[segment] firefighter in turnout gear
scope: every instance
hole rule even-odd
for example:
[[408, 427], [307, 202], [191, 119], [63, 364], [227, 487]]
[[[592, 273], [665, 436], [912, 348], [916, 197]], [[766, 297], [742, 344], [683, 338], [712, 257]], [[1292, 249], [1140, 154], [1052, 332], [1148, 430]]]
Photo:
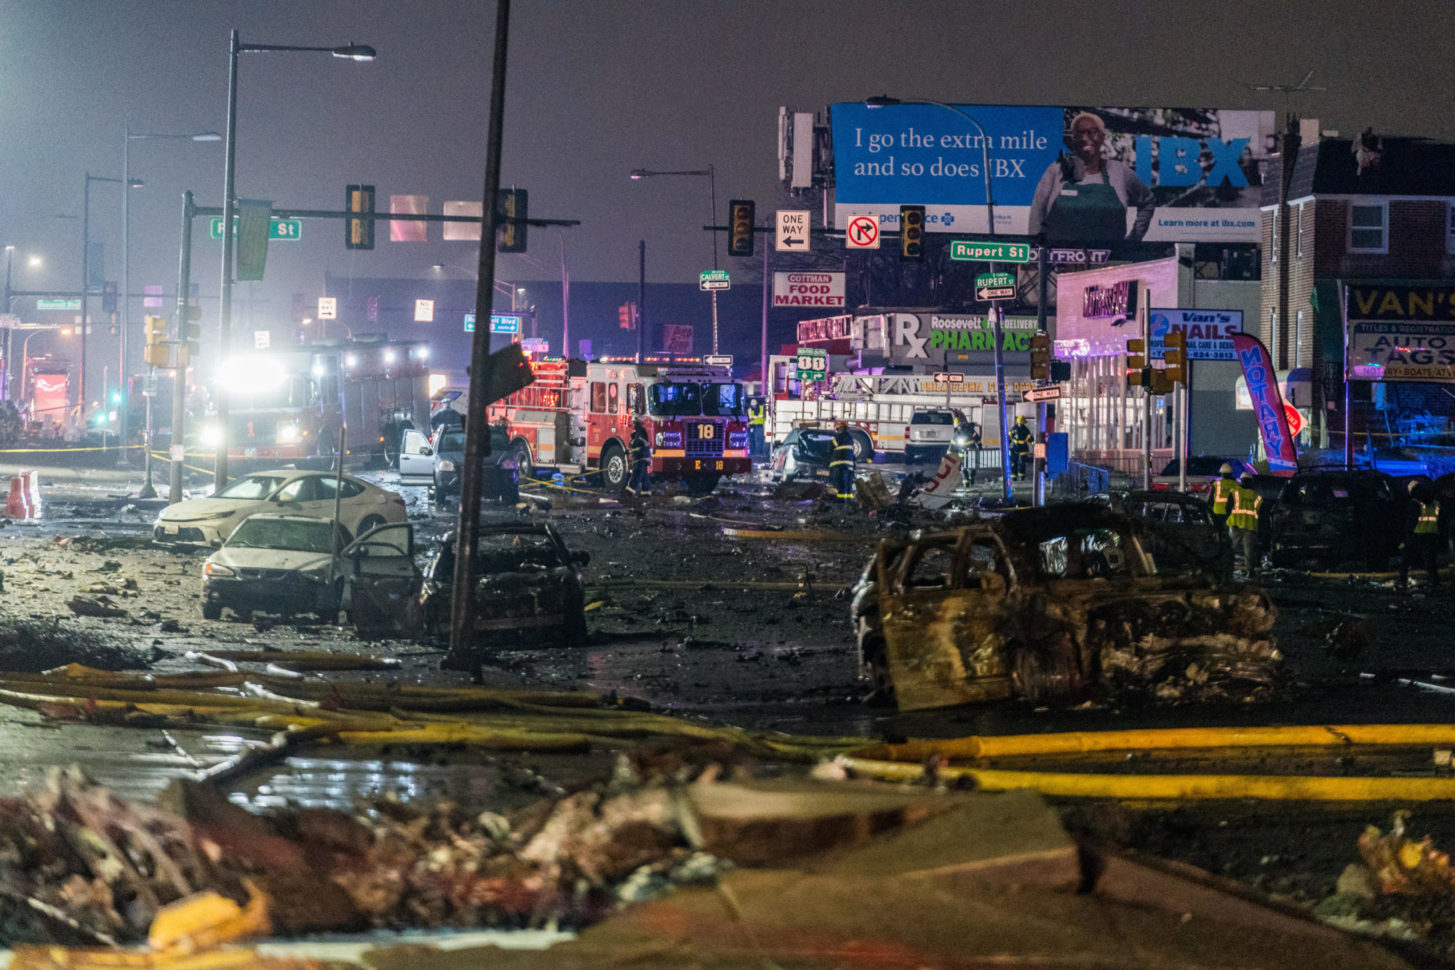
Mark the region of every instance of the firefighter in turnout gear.
[[632, 495], [645, 494], [650, 490], [650, 466], [652, 449], [646, 430], [641, 419], [638, 417], [633, 419], [633, 428], [629, 443], [629, 453], [631, 468], [626, 491]]
[[1210, 492], [1213, 515], [1220, 529], [1227, 525], [1232, 492], [1239, 486], [1234, 477], [1234, 470], [1231, 464], [1226, 462], [1221, 465], [1219, 478], [1213, 482]]
[[1430, 484], [1416, 480], [1408, 484], [1409, 496], [1403, 542], [1401, 548], [1401, 558], [1398, 588], [1402, 590], [1408, 588], [1410, 566], [1423, 567], [1427, 572], [1431, 591], [1438, 586], [1439, 503]]
[[1012, 473], [1014, 481], [1020, 481], [1026, 479], [1028, 471], [1027, 467], [1031, 451], [1032, 433], [1027, 424], [1025, 416], [1016, 418], [1016, 423], [1010, 433], [1010, 457], [1012, 465]]
[[837, 499], [846, 504], [852, 501], [855, 476], [854, 444], [846, 422], [837, 423], [836, 433], [833, 439], [834, 446], [830, 463], [831, 482], [835, 488]]
[[968, 420], [962, 411], [954, 410], [955, 422], [951, 448], [960, 456], [962, 479], [972, 485], [975, 484], [980, 452], [982, 448], [982, 438], [978, 425]]
[[1254, 477], [1251, 472], [1245, 472], [1234, 486], [1230, 497], [1227, 524], [1235, 558], [1242, 556], [1246, 578], [1251, 580], [1257, 577], [1261, 558], [1259, 546], [1259, 518], [1262, 502], [1261, 496], [1251, 487]]

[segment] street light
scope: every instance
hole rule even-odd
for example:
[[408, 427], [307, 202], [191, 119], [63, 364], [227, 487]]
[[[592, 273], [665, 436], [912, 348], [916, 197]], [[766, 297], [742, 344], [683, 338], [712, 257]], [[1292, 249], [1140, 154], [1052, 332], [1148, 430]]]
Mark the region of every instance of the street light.
[[81, 339], [78, 396], [79, 421], [84, 425], [86, 406], [87, 334], [90, 327], [87, 315], [90, 267], [89, 262], [89, 203], [90, 187], [92, 182], [103, 182], [121, 184], [132, 187], [125, 179], [95, 176], [87, 172], [85, 176], [85, 183], [83, 195], [82, 232], [83, 241], [82, 264], [82, 281], [80, 295], [80, 319]]
[[[994, 326], [994, 364], [997, 392], [997, 403], [1002, 472], [1002, 497], [1008, 503], [1012, 498], [1011, 471], [1010, 467], [1006, 392], [1005, 387], [1002, 312], [993, 304], [988, 314]], [[985, 204], [987, 211], [988, 235], [996, 235], [993, 195], [988, 153], [990, 138], [982, 125], [973, 116], [952, 104], [930, 99], [900, 99], [881, 95], [866, 99], [864, 104], [870, 108], [900, 105], [924, 105], [937, 107], [952, 112], [970, 122], [980, 134]], [[992, 272], [996, 265], [992, 262], [990, 266]]]
[[[233, 214], [236, 207], [235, 174], [236, 123], [238, 60], [239, 53], [296, 52], [327, 53], [339, 58], [360, 62], [375, 60], [376, 52], [371, 46], [354, 44], [332, 47], [258, 44], [242, 44], [235, 28], [230, 34], [227, 123], [226, 127], [223, 214], [223, 236], [219, 328], [219, 351], [225, 356], [231, 343], [231, 308], [233, 273]], [[214, 468], [214, 486], [220, 488], [227, 482], [229, 433], [227, 396], [219, 395], [215, 406], [220, 436], [217, 446]]]
[[[119, 369], [119, 382], [124, 384], [130, 373], [128, 357], [130, 328], [129, 313], [131, 293], [129, 279], [129, 198], [132, 185], [129, 162], [130, 143], [134, 140], [185, 140], [195, 142], [221, 142], [223, 137], [218, 133], [211, 131], [188, 134], [155, 133], [151, 132], [133, 133], [128, 126], [125, 132], [123, 160], [123, 178], [128, 187], [123, 191], [122, 222], [122, 264]], [[153, 405], [153, 394], [146, 393], [146, 423], [144, 437], [144, 457], [145, 483], [139, 493], [139, 498], [154, 498], [152, 443], [154, 430]], [[123, 392], [123, 401], [120, 410], [118, 435], [121, 447], [122, 463], [126, 462], [126, 448], [129, 436], [130, 388]], [[154, 368], [149, 365], [147, 374], [154, 375]]]
[[[668, 171], [658, 170], [636, 169], [630, 173], [631, 180], [639, 180], [660, 176], [706, 176], [709, 182], [711, 208], [709, 225], [714, 227], [712, 233], [713, 269], [718, 270], [716, 230], [715, 175], [715, 167], [711, 162], [706, 170], [672, 170]], [[718, 352], [718, 322], [717, 289], [710, 290], [712, 310], [712, 351], [715, 356]]]

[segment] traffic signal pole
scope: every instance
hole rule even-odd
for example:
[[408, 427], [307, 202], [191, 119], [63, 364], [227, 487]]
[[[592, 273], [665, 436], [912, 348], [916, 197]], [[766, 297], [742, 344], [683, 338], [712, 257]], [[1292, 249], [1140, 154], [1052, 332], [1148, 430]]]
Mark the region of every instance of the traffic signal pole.
[[169, 503], [174, 504], [183, 500], [183, 473], [185, 456], [184, 431], [187, 360], [184, 350], [186, 324], [189, 312], [191, 227], [195, 211], [193, 194], [189, 189], [184, 196], [176, 318], [177, 336], [172, 413], [171, 435], [169, 445], [170, 466]]
[[[1149, 379], [1142, 388], [1144, 397], [1142, 439], [1143, 449], [1143, 488], [1150, 491], [1152, 484], [1152, 426], [1154, 389]], [[1146, 355], [1146, 362], [1150, 367], [1151, 356], [1150, 315], [1147, 304], [1147, 299], [1140, 300], [1141, 334]]]

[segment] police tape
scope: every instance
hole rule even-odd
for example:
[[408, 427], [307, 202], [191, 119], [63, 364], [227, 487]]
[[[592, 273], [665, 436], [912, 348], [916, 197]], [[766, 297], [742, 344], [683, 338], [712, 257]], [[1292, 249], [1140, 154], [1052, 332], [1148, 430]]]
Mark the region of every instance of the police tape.
[[41, 453], [58, 454], [103, 451], [108, 452], [119, 452], [143, 448], [142, 444], [124, 446], [120, 445], [58, 448], [8, 448], [0, 449], [0, 454], [22, 454]]

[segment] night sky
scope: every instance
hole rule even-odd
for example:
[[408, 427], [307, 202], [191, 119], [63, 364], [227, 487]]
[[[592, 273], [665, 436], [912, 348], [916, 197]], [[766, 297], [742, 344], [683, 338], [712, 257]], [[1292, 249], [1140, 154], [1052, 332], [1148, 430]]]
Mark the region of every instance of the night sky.
[[[510, 281], [559, 281], [562, 236], [573, 281], [635, 281], [639, 240], [645, 240], [650, 282], [689, 282], [712, 264], [707, 179], [684, 177], [631, 182], [630, 169], [715, 169], [720, 222], [729, 198], [757, 199], [760, 221], [788, 201], [777, 181], [776, 118], [779, 105], [810, 111], [876, 94], [970, 103], [1194, 106], [1296, 110], [1347, 136], [1371, 125], [1382, 134], [1455, 138], [1450, 65], [1455, 6], [1444, 0], [1277, 2], [891, 2], [760, 0], [516, 0], [512, 7], [502, 178], [529, 189], [533, 216], [581, 220], [577, 229], [531, 229], [529, 256], [500, 256], [496, 276]], [[125, 132], [178, 133], [225, 130], [229, 29], [237, 28], [244, 43], [330, 46], [356, 41], [377, 48], [377, 61], [359, 65], [320, 54], [251, 53], [240, 56], [237, 182], [239, 195], [304, 208], [339, 209], [347, 182], [374, 183], [384, 207], [391, 193], [427, 194], [435, 213], [444, 200], [479, 199], [482, 190], [495, 5], [484, 0], [252, 0], [0, 0], [0, 242], [16, 246], [15, 289], [78, 287], [84, 174], [121, 178]], [[453, 279], [473, 276], [475, 243], [454, 242], [390, 243], [383, 228], [375, 251], [347, 252], [338, 222], [310, 222], [300, 243], [274, 243], [264, 283], [240, 284], [236, 294], [287, 314], [295, 291], [317, 295], [326, 274], [423, 278], [438, 263]], [[200, 205], [219, 205], [223, 186], [223, 145], [167, 140], [131, 141], [131, 176], [145, 180], [131, 203], [132, 290], [153, 282], [176, 286], [181, 191], [193, 189]], [[106, 244], [106, 279], [120, 279], [120, 185], [92, 183], [92, 238]], [[202, 239], [193, 256], [205, 309], [215, 308], [221, 245]], [[1297, 84], [1311, 69], [1316, 90], [1293, 98], [1251, 90], [1254, 84]]]

